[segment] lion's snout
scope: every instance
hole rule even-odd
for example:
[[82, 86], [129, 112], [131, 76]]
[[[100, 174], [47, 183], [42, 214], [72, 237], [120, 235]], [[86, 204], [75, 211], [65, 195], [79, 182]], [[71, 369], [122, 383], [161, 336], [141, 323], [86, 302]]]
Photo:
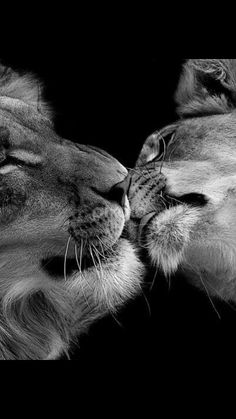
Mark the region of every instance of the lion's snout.
[[98, 189], [92, 186], [92, 190], [103, 198], [111, 202], [115, 202], [123, 208], [124, 208], [126, 201], [126, 197], [130, 186], [131, 178], [129, 174], [128, 174], [123, 181], [121, 181], [115, 184], [105, 192]]

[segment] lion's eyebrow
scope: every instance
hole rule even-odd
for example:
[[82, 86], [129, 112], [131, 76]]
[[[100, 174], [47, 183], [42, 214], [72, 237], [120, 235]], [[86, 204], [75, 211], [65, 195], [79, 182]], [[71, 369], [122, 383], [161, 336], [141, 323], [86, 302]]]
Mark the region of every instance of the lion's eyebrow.
[[9, 153], [11, 157], [14, 157], [25, 162], [27, 164], [37, 165], [43, 161], [42, 157], [32, 152], [27, 151], [20, 149], [15, 149]]

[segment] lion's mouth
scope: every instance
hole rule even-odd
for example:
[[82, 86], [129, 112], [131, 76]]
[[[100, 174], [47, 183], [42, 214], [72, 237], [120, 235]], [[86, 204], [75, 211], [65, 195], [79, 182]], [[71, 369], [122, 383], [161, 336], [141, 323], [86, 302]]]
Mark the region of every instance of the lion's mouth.
[[[208, 201], [208, 199], [205, 194], [195, 193], [191, 193], [180, 195], [168, 194], [164, 192], [160, 195], [159, 202], [161, 201], [162, 205], [159, 205], [157, 211], [153, 211], [152, 213], [157, 215], [165, 210], [167, 210], [178, 205], [186, 204], [192, 206], [201, 207], [206, 205]], [[139, 224], [142, 218], [136, 217], [131, 215], [130, 219], [135, 222]], [[149, 214], [145, 214], [145, 216], [147, 215]]]
[[166, 205], [166, 209], [168, 209], [174, 206], [182, 204], [188, 204], [186, 205], [201, 207], [206, 205], [208, 201], [208, 199], [204, 194], [196, 193], [191, 193], [180, 195], [176, 195], [172, 194], [170, 195], [166, 193], [166, 195], [164, 192], [163, 196]]
[[63, 256], [53, 256], [46, 258], [41, 261], [41, 268], [51, 277], [57, 278], [59, 279], [68, 276], [72, 275], [76, 271], [82, 271], [86, 270], [90, 267], [94, 266], [93, 261], [91, 257], [84, 256], [81, 261], [79, 265], [75, 257], [73, 258], [69, 257], [65, 259]]
[[142, 237], [144, 232], [151, 221], [153, 217], [157, 216], [165, 211], [171, 210], [172, 208], [183, 204], [196, 207], [201, 207], [206, 205], [209, 199], [205, 195], [198, 193], [190, 193], [181, 195], [167, 194], [164, 190], [160, 196], [161, 205], [158, 205], [158, 211], [152, 211], [146, 214], [141, 218], [136, 217], [131, 215], [130, 220], [130, 224], [132, 224], [132, 230], [136, 229], [136, 233], [138, 234], [140, 240]]
[[[103, 249], [102, 253], [97, 249], [93, 245], [93, 250], [83, 252], [82, 258], [79, 254], [75, 254], [74, 257], [68, 256], [66, 257], [57, 255], [48, 257], [41, 260], [41, 268], [51, 277], [58, 279], [66, 278], [70, 276], [77, 271], [82, 273], [91, 268], [99, 270], [101, 266], [108, 262], [112, 254], [115, 254], [118, 241], [109, 249]], [[123, 237], [123, 234], [119, 237]]]
[[[71, 276], [75, 272], [83, 272], [89, 269], [89, 268], [93, 268], [96, 264], [95, 260], [91, 256], [87, 255], [81, 259], [78, 266], [78, 262], [74, 256], [74, 258], [68, 257], [65, 262], [65, 258], [62, 256], [52, 256], [42, 260], [41, 263], [41, 268], [51, 277], [58, 279], [66, 278]], [[105, 257], [102, 262], [104, 264]]]

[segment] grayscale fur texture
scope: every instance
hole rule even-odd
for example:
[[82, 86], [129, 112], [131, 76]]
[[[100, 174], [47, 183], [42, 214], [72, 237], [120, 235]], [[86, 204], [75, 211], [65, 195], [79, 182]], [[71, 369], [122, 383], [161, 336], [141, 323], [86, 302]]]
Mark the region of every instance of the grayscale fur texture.
[[206, 292], [210, 299], [215, 297], [236, 302], [236, 59], [190, 59], [185, 62], [175, 96], [180, 119], [149, 136], [143, 146], [133, 174], [129, 197], [131, 208], [130, 234], [141, 247], [145, 248], [151, 264], [164, 272], [167, 278], [175, 272], [182, 272], [192, 283]]
[[[109, 313], [114, 314], [126, 301], [139, 293], [144, 272], [143, 266], [139, 260], [136, 249], [129, 240], [121, 237], [124, 226], [130, 215], [129, 203], [127, 197], [120, 199], [109, 198], [109, 193], [115, 185], [126, 181], [127, 171], [119, 162], [107, 153], [95, 148], [73, 143], [58, 136], [53, 128], [52, 113], [42, 99], [41, 84], [32, 75], [20, 74], [1, 65], [0, 72], [0, 227], [1, 231], [0, 244], [0, 359], [13, 360], [37, 360], [58, 359], [62, 355], [68, 354], [70, 348], [95, 320]], [[47, 269], [51, 260], [62, 265], [60, 272], [53, 273]], [[72, 262], [73, 268], [68, 270]]]

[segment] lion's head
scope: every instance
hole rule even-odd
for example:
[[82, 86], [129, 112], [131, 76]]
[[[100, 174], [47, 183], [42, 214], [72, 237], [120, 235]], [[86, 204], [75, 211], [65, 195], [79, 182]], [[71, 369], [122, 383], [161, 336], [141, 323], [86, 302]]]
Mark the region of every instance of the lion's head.
[[212, 295], [236, 301], [236, 59], [200, 59], [198, 60], [188, 60], [184, 65], [183, 71], [176, 94], [177, 108], [180, 119], [174, 123], [154, 133], [148, 137], [141, 152], [132, 176], [132, 182], [129, 195], [131, 206], [130, 234], [146, 249], [152, 264], [161, 269], [168, 275], [179, 269], [197, 285]]
[[36, 79], [29, 75], [20, 75], [10, 69], [1, 66], [0, 71], [0, 226], [1, 230], [0, 247], [0, 359], [49, 359], [56, 358], [62, 353], [66, 353], [71, 343], [91, 322], [108, 312], [116, 309], [139, 290], [143, 269], [130, 242], [122, 234], [124, 225], [130, 214], [129, 204], [126, 195], [130, 180], [126, 169], [115, 159], [100, 149], [74, 143], [59, 137], [54, 130], [50, 111], [40, 97], [41, 85]]

